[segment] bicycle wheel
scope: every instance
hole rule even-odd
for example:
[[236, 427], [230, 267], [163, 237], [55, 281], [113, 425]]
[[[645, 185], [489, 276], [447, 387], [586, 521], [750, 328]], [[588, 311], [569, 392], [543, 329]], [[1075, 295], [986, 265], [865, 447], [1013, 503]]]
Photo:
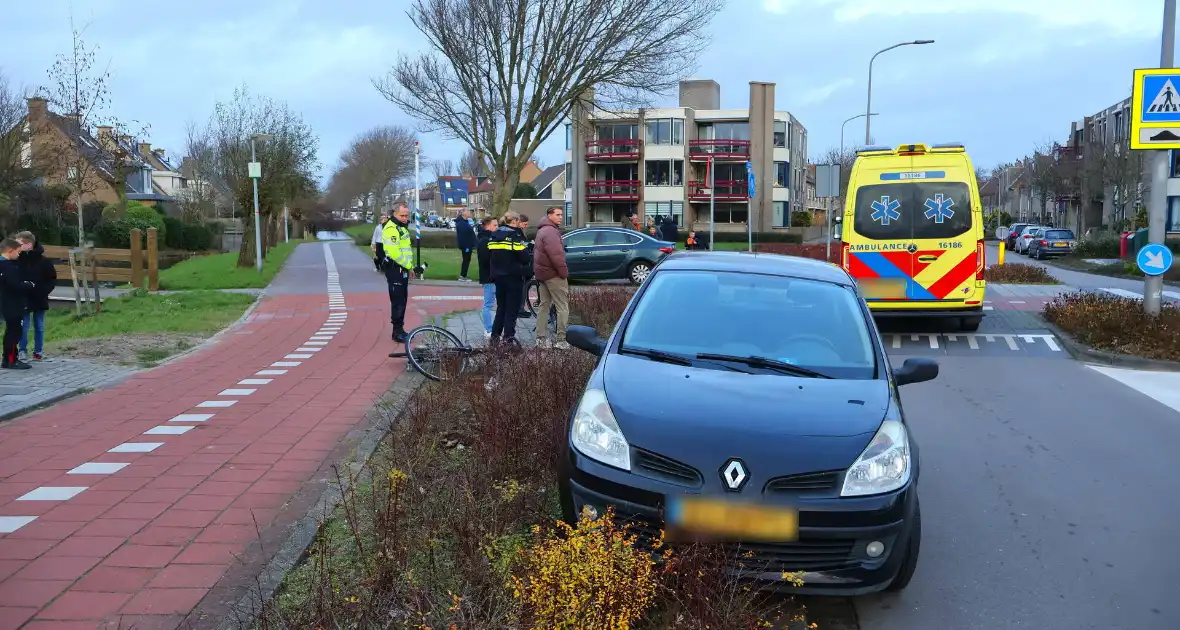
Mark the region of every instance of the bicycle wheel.
[[470, 351], [454, 334], [442, 327], [431, 325], [425, 325], [413, 329], [408, 335], [405, 343], [407, 360], [416, 370], [428, 379], [436, 381], [446, 380], [462, 373], [465, 369]]
[[540, 289], [541, 283], [534, 278], [527, 283], [525, 288], [526, 304], [528, 311], [535, 317], [540, 304]]

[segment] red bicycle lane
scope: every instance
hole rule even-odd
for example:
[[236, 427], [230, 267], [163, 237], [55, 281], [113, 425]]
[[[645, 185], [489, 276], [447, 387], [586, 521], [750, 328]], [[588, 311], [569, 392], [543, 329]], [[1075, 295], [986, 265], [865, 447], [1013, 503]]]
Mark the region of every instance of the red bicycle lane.
[[[261, 543], [281, 539], [289, 525], [306, 514], [307, 506], [291, 502], [303, 490], [333, 478], [332, 464], [348, 454], [342, 445], [366, 424], [366, 414], [405, 368], [405, 361], [389, 359], [388, 297], [383, 291], [343, 292], [339, 278], [355, 269], [360, 255], [353, 249], [323, 247], [353, 264], [338, 276], [335, 263], [291, 270], [303, 286], [318, 276], [318, 293], [269, 293], [251, 314], [209, 346], [166, 365], [136, 374], [118, 385], [0, 425], [0, 628], [177, 628], [194, 609], [225, 609], [217, 602], [204, 601], [232, 567], [260, 566], [275, 546]], [[463, 300], [412, 301], [407, 324], [465, 306]], [[475, 289], [414, 286], [413, 295], [470, 298]], [[317, 255], [306, 244], [297, 250], [304, 258]]]

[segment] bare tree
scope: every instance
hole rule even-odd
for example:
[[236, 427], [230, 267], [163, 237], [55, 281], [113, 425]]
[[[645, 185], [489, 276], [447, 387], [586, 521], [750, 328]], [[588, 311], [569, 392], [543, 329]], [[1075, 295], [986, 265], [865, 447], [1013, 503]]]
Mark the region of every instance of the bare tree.
[[22, 153], [24, 144], [28, 137], [23, 121], [27, 108], [25, 101], [27, 90], [12, 86], [2, 71], [0, 71], [0, 211], [7, 211], [12, 198], [16, 191], [35, 177], [33, 168]]
[[[270, 138], [256, 141], [257, 159], [262, 165], [262, 176], [258, 181], [258, 195], [261, 219], [267, 223], [263, 227], [264, 243], [258, 244], [264, 252], [269, 245], [266, 238], [276, 233], [284, 205], [317, 194], [315, 172], [318, 168], [317, 153], [318, 139], [299, 114], [292, 111], [285, 103], [251, 95], [246, 87], [238, 88], [229, 102], [218, 102], [206, 126], [195, 131], [195, 140], [190, 143], [208, 150], [206, 167], [209, 181], [224, 182], [242, 209], [253, 209], [253, 187], [247, 171], [251, 157], [251, 137], [257, 134], [268, 134]], [[252, 266], [255, 260], [255, 243], [252, 211], [245, 211], [245, 230], [238, 262], [239, 266]]]
[[458, 168], [461, 175], [478, 178], [489, 177], [489, 169], [486, 158], [474, 150], [468, 149], [461, 157], [459, 161]]
[[[63, 181], [70, 187], [77, 215], [79, 245], [85, 241], [84, 215], [82, 208], [86, 198], [105, 186], [111, 186], [118, 196], [121, 209], [125, 211], [129, 155], [117, 138], [146, 136], [148, 129], [132, 120], [121, 120], [109, 114], [111, 73], [108, 65], [99, 70], [97, 58], [98, 47], [88, 45], [84, 38], [87, 26], [77, 27], [71, 17], [71, 46], [69, 51], [58, 55], [48, 74], [51, 84], [39, 90], [64, 119], [66, 141], [53, 141], [58, 136], [47, 129], [29, 129], [32, 134], [44, 134], [45, 141], [39, 144], [42, 151], [34, 157], [36, 168], [46, 174], [49, 181]], [[106, 127], [109, 131], [100, 133], [96, 142], [90, 142], [90, 129]]]
[[365, 219], [369, 219], [370, 204], [374, 204], [373, 211], [379, 210], [380, 201], [388, 196], [395, 181], [413, 173], [415, 144], [416, 138], [411, 130], [398, 126], [383, 126], [371, 129], [359, 135], [341, 155], [341, 167], [332, 178], [337, 194], [347, 194], [349, 198], [360, 198]]
[[454, 161], [449, 159], [428, 160], [428, 166], [435, 179], [446, 176], [453, 176], [458, 174]]
[[[605, 108], [644, 105], [652, 94], [670, 92], [693, 67], [698, 55], [709, 43], [707, 28], [725, 0], [413, 0], [408, 16], [433, 49], [417, 56], [403, 56], [385, 77], [374, 84], [385, 97], [419, 120], [424, 131], [439, 131], [487, 157], [494, 183], [493, 210], [497, 215], [507, 211], [522, 168], [577, 103]], [[594, 103], [585, 102], [593, 91]]]

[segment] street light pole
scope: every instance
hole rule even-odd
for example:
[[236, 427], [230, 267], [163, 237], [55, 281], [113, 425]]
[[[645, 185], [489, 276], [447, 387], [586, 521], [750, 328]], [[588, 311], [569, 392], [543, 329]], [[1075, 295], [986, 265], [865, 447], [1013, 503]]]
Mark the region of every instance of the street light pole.
[[[843, 158], [844, 144], [845, 125], [849, 122], [866, 116], [866, 114], [859, 114], [848, 119], [843, 122], [841, 128], [840, 153], [840, 157]], [[877, 113], [872, 113], [868, 116], [873, 116], [878, 115]]]
[[899, 43], [881, 50], [874, 54], [870, 61], [869, 67], [867, 99], [865, 118], [865, 146], [871, 144], [871, 132], [870, 128], [871, 122], [872, 74], [873, 64], [877, 56], [883, 53], [903, 46], [916, 45], [922, 45], [934, 43], [934, 40], [915, 40], [915, 41]]
[[[1148, 230], [1147, 239], [1149, 243], [1164, 243], [1166, 236], [1166, 219], [1168, 198], [1167, 187], [1169, 172], [1169, 151], [1162, 150], [1152, 152], [1152, 178], [1148, 219]], [[1160, 68], [1172, 68], [1174, 61], [1175, 28], [1176, 18], [1176, 0], [1165, 0], [1161, 42]], [[1144, 289], [1144, 312], [1149, 315], [1159, 315], [1161, 308], [1161, 297], [1163, 286], [1163, 275], [1145, 276]]]
[[255, 143], [255, 136], [251, 136], [251, 164], [252, 168], [256, 168], [257, 172], [252, 172], [254, 215], [256, 268], [259, 273], [262, 273], [263, 267], [259, 201], [258, 184], [258, 180], [261, 176], [261, 170], [257, 162]]

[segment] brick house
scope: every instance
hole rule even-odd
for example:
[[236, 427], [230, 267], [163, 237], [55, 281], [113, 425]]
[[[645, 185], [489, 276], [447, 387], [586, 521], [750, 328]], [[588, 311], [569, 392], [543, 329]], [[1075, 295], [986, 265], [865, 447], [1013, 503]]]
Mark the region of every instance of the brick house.
[[81, 204], [97, 201], [107, 204], [118, 204], [122, 199], [135, 200], [149, 206], [175, 200], [153, 181], [153, 165], [141, 154], [142, 146], [150, 149], [150, 145], [139, 145], [129, 136], [118, 136], [112, 127], [99, 126], [94, 134], [82, 126], [78, 117], [50, 112], [46, 98], [34, 97], [28, 99], [28, 112], [22, 124], [25, 136], [21, 152], [22, 164], [39, 172], [40, 185], [60, 185], [72, 187], [78, 177], [77, 168], [84, 158], [91, 168], [83, 168]]

